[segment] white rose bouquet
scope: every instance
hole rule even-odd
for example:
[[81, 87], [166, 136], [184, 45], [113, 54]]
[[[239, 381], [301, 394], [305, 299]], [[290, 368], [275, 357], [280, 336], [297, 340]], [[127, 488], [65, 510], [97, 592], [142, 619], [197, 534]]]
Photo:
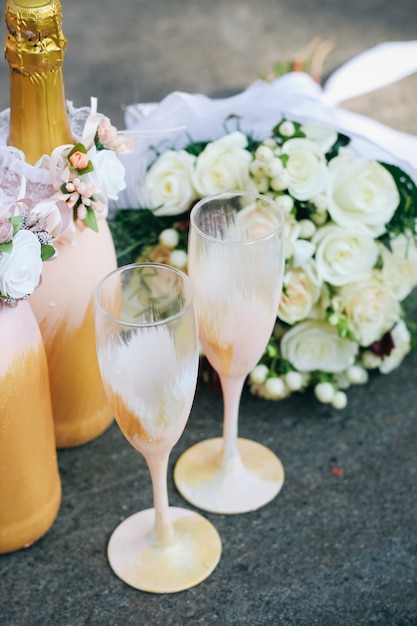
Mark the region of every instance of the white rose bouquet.
[[349, 147], [350, 138], [319, 122], [299, 123], [283, 118], [264, 139], [257, 140], [237, 129], [213, 141], [193, 142], [178, 150], [169, 149], [157, 155], [146, 171], [143, 185], [147, 210], [119, 211], [111, 224], [116, 241], [123, 242], [123, 230], [131, 232], [126, 250], [137, 258], [169, 263], [186, 271], [187, 263], [188, 213], [194, 202], [206, 195], [228, 190], [254, 190], [272, 197], [284, 210], [286, 217], [286, 264], [283, 290], [274, 332], [259, 363], [248, 377], [253, 394], [276, 400], [287, 397], [293, 392], [313, 387], [317, 399], [341, 410], [347, 404], [346, 387], [367, 382], [370, 368], [387, 373], [398, 367], [411, 348], [411, 335], [405, 315], [404, 301], [417, 284], [417, 188], [410, 175], [397, 166], [358, 155]]

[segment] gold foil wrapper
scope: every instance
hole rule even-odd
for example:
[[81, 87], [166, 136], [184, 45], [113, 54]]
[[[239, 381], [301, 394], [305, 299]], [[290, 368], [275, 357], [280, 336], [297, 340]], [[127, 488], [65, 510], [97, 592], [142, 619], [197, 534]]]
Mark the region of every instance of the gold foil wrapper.
[[11, 68], [27, 73], [50, 70], [62, 65], [67, 42], [62, 30], [62, 8], [59, 0], [17, 0], [8, 0], [6, 6], [6, 22], [8, 30], [5, 47], [5, 55]]
[[62, 66], [67, 41], [62, 31], [62, 8], [59, 0], [6, 0], [6, 20], [8, 31], [5, 47], [5, 54], [10, 66], [10, 129], [8, 143], [24, 152], [27, 161], [34, 165], [43, 154], [50, 154], [56, 146], [73, 142], [67, 112]]

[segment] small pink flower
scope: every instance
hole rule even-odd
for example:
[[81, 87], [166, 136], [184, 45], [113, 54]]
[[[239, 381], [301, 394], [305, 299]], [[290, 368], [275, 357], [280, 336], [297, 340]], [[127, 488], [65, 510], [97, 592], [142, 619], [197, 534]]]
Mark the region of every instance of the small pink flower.
[[89, 162], [89, 158], [87, 154], [79, 151], [75, 151], [69, 158], [69, 160], [73, 168], [77, 170], [83, 170], [87, 168]]
[[7, 243], [11, 241], [13, 237], [13, 227], [12, 225], [7, 218], [2, 218], [4, 219], [0, 219], [0, 244]]

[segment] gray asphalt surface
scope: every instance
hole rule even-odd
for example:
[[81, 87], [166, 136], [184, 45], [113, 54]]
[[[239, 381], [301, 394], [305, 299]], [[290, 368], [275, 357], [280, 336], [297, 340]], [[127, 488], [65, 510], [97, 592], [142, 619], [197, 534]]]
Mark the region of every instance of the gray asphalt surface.
[[[143, 459], [129, 446], [115, 425], [96, 441], [80, 448], [58, 452], [64, 497], [58, 519], [48, 534], [28, 550], [0, 557], [0, 622], [1, 626], [417, 626], [417, 453], [417, 358], [410, 355], [401, 368], [388, 376], [372, 377], [368, 385], [350, 390], [348, 407], [339, 413], [317, 403], [306, 393], [277, 404], [245, 395], [241, 408], [240, 435], [268, 444], [282, 459], [286, 474], [284, 489], [274, 501], [257, 512], [232, 517], [208, 515], [223, 539], [223, 556], [215, 572], [200, 586], [176, 595], [155, 596], [131, 589], [115, 577], [106, 561], [106, 545], [111, 532], [123, 517], [152, 505], [149, 476]], [[98, 96], [99, 108], [120, 128], [124, 127], [123, 107], [130, 103], [158, 101], [173, 90], [198, 92], [221, 97], [242, 90], [262, 72], [270, 72], [277, 61], [290, 58], [316, 36], [334, 43], [323, 63], [324, 76], [357, 54], [381, 42], [417, 39], [417, 15], [415, 0], [332, 1], [328, 0], [152, 0], [62, 0], [65, 33], [69, 41], [64, 68], [68, 98], [77, 106], [88, 105], [90, 96]], [[348, 109], [368, 115], [395, 128], [417, 134], [417, 74], [398, 83], [344, 104]], [[172, 468], [180, 453], [196, 441], [221, 434], [221, 398], [200, 384], [188, 426], [172, 454], [168, 482], [171, 505], [185, 506], [172, 481]], [[0, 109], [8, 107], [8, 67], [5, 60], [0, 66]]]

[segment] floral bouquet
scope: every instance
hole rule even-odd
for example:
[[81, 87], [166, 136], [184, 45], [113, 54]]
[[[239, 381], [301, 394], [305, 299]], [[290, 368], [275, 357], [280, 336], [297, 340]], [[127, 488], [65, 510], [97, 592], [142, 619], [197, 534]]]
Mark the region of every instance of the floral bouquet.
[[[58, 146], [50, 156], [45, 155], [34, 167], [25, 163], [23, 152], [4, 145], [0, 148], [1, 173], [0, 178], [0, 298], [3, 304], [15, 306], [19, 300], [30, 296], [41, 281], [42, 262], [58, 255], [53, 243], [60, 240], [75, 243], [77, 232], [87, 227], [97, 231], [97, 218], [106, 217], [108, 201], [117, 199], [119, 193], [125, 186], [125, 169], [117, 155], [127, 153], [131, 148], [131, 139], [120, 135], [107, 117], [98, 114], [93, 110], [85, 109], [73, 110], [73, 119], [84, 128], [82, 135], [76, 145]], [[8, 111], [1, 113], [0, 128], [8, 129]], [[8, 136], [2, 133], [3, 145]]]
[[[251, 392], [275, 401], [311, 387], [319, 400], [341, 410], [347, 403], [346, 389], [351, 385], [367, 383], [370, 369], [386, 374], [399, 366], [411, 348], [413, 328], [407, 305], [417, 281], [416, 215], [417, 203], [416, 172], [410, 163], [386, 151], [385, 145], [408, 147], [411, 155], [415, 149], [415, 140], [364, 118], [320, 103], [320, 87], [302, 73], [287, 74], [271, 84], [258, 81], [244, 93], [217, 102], [200, 95], [173, 93], [153, 109], [134, 105], [127, 109], [127, 127], [138, 130], [167, 127], [166, 140], [157, 144], [141, 141], [139, 154], [127, 161], [127, 193], [117, 208], [134, 207], [116, 212], [110, 224], [123, 262], [139, 259], [170, 263], [186, 271], [189, 211], [199, 198], [226, 190], [256, 190], [273, 198], [286, 214], [286, 264], [282, 296], [273, 333], [261, 359], [248, 378]], [[182, 136], [170, 135], [169, 128], [182, 123], [188, 129]], [[369, 129], [372, 140], [351, 130], [357, 126]]]
[[19, 300], [27, 297], [36, 289], [40, 281], [43, 261], [53, 257], [56, 249], [51, 245], [52, 241], [51, 235], [46, 229], [46, 222], [37, 211], [30, 200], [14, 201], [6, 196], [5, 192], [1, 188], [2, 195], [0, 207], [0, 302], [4, 305], [15, 306]]

